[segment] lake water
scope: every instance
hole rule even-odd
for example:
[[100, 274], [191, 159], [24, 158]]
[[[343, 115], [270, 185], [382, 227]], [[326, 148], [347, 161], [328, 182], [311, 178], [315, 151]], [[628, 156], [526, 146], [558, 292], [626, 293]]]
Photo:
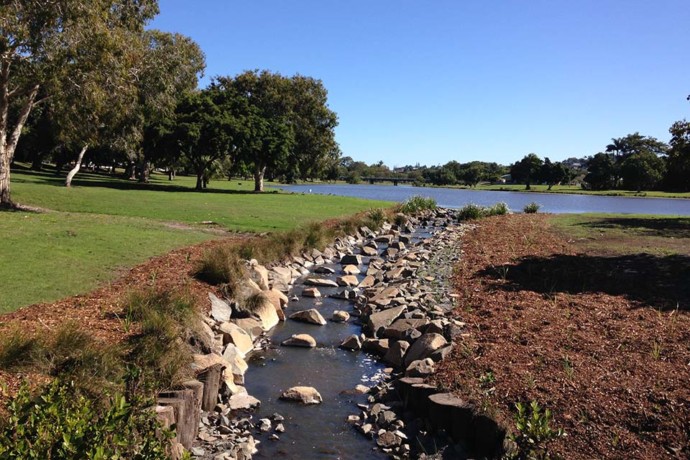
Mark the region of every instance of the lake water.
[[283, 190], [299, 193], [312, 193], [337, 195], [397, 202], [401, 202], [414, 195], [420, 195], [434, 198], [439, 206], [451, 208], [460, 208], [470, 203], [487, 206], [504, 201], [512, 211], [521, 211], [526, 204], [536, 202], [541, 206], [540, 211], [551, 213], [606, 213], [674, 215], [690, 216], [690, 199], [639, 198], [547, 193], [520, 192], [484, 191], [461, 189], [432, 188], [408, 186], [372, 185], [338, 185], [301, 185], [281, 186]]

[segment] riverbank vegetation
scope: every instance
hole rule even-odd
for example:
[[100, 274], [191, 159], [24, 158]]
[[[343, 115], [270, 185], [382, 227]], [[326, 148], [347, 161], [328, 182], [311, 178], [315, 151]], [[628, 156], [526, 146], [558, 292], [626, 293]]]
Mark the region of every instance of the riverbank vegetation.
[[550, 430], [564, 430], [566, 436], [547, 439], [538, 449], [546, 448], [553, 458], [685, 458], [689, 453], [688, 423], [690, 419], [688, 381], [690, 310], [690, 220], [686, 218], [655, 216], [513, 214], [478, 220], [462, 241], [463, 258], [457, 268], [455, 281], [458, 297], [457, 317], [468, 324], [468, 335], [458, 343], [451, 358], [442, 362], [436, 382], [472, 401], [479, 409], [501, 421], [519, 440], [524, 434], [515, 423], [521, 416], [516, 407], [527, 407], [534, 401], [551, 412]]

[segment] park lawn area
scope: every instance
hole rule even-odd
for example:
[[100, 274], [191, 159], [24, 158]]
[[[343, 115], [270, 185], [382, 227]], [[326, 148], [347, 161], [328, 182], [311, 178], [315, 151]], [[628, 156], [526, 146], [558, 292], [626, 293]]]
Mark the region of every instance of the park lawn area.
[[[687, 458], [690, 454], [690, 405], [690, 366], [690, 217], [588, 214], [584, 215], [515, 214], [482, 219], [464, 235], [462, 243], [463, 256], [456, 269], [454, 283], [458, 297], [457, 317], [469, 326], [448, 360], [443, 361], [435, 377], [437, 383], [459, 395], [510, 430], [537, 459], [546, 449], [553, 458], [581, 459], [602, 458]], [[536, 439], [534, 433], [520, 437], [516, 427], [516, 403], [529, 404], [533, 401], [552, 412], [551, 430], [563, 429], [568, 436]]]
[[531, 190], [525, 190], [525, 184], [480, 184], [474, 189], [478, 190], [495, 191], [506, 191], [536, 193], [555, 193], [576, 194], [633, 197], [662, 198], [690, 198], [690, 192], [674, 192], [652, 191], [644, 191], [640, 192], [632, 190], [586, 190], [574, 185], [554, 185], [550, 191], [547, 185], [531, 185]]
[[12, 182], [13, 199], [20, 204], [65, 212], [103, 214], [136, 217], [189, 224], [197, 224], [210, 221], [225, 229], [235, 231], [264, 232], [288, 230], [309, 221], [319, 221], [353, 214], [373, 208], [391, 206], [390, 202], [377, 201], [312, 194], [293, 194], [270, 190], [260, 194], [252, 193], [253, 185], [252, 181], [220, 180], [211, 182], [208, 190], [200, 192], [193, 190], [194, 181], [189, 178], [179, 178], [169, 183], [163, 176], [158, 176], [149, 184], [141, 184], [101, 175], [78, 175], [71, 188], [64, 187], [62, 177], [57, 177], [48, 172], [13, 171]]
[[[115, 279], [126, 270], [152, 257], [172, 250], [215, 238], [222, 238], [236, 231], [258, 233], [289, 230], [306, 223], [349, 215], [379, 207], [388, 207], [392, 203], [339, 197], [271, 192], [256, 194], [249, 191], [254, 187], [251, 181], [214, 181], [206, 192], [193, 191], [194, 181], [190, 178], [177, 179], [171, 185], [164, 176], [156, 176], [151, 184], [139, 184], [97, 174], [79, 174], [72, 188], [68, 189], [62, 185], [64, 179], [49, 172], [34, 172], [19, 170], [12, 173], [13, 199], [22, 205], [44, 210], [40, 212], [21, 211], [0, 213], [0, 314], [31, 304], [54, 301], [67, 296], [89, 292], [102, 284]], [[213, 225], [201, 223], [211, 221]]]

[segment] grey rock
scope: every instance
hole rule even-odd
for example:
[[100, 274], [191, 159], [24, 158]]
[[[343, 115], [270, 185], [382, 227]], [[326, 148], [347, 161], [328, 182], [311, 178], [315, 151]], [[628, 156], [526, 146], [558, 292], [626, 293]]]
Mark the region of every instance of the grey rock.
[[225, 322], [230, 320], [232, 313], [232, 309], [228, 303], [220, 299], [212, 293], [209, 292], [208, 295], [211, 302], [211, 310], [210, 315], [215, 321], [220, 322]]

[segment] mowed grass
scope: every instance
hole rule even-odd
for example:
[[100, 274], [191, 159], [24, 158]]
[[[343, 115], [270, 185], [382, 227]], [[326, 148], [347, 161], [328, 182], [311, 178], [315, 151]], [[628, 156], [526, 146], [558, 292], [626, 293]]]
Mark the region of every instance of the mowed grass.
[[292, 194], [273, 191], [257, 194], [250, 191], [253, 187], [252, 181], [220, 180], [211, 182], [208, 190], [200, 192], [194, 191], [192, 178], [179, 178], [169, 183], [163, 176], [157, 176], [151, 184], [140, 184], [99, 175], [81, 175], [69, 189], [62, 185], [63, 179], [47, 173], [13, 172], [13, 199], [20, 203], [58, 211], [116, 215], [195, 224], [211, 221], [228, 230], [258, 232], [287, 230], [306, 222], [344, 216], [372, 208], [390, 206], [390, 202], [376, 201], [311, 194]]
[[566, 235], [579, 247], [583, 250], [606, 254], [617, 255], [636, 253], [646, 253], [655, 256], [671, 256], [675, 255], [690, 256], [690, 217], [654, 215], [633, 215], [601, 214], [592, 213], [588, 214], [564, 214], [551, 216], [551, 220], [557, 229]]
[[531, 190], [525, 190], [525, 184], [479, 184], [475, 190], [498, 191], [507, 191], [524, 192], [547, 193], [582, 194], [589, 195], [615, 196], [636, 197], [659, 198], [690, 198], [690, 192], [673, 192], [651, 191], [644, 191], [640, 192], [633, 190], [604, 190], [600, 191], [588, 190], [583, 189], [579, 186], [569, 185], [554, 185], [550, 191], [547, 185], [531, 185]]
[[[250, 232], [285, 231], [306, 223], [358, 213], [372, 208], [390, 206], [392, 203], [339, 197], [271, 192], [260, 194], [250, 192], [253, 188], [251, 181], [214, 181], [205, 192], [193, 192], [193, 178], [180, 178], [172, 182], [161, 176], [156, 176], [151, 184], [143, 185], [95, 174], [80, 174], [70, 190], [62, 185], [64, 177], [58, 177], [49, 172], [36, 173], [21, 170], [12, 172], [13, 199], [20, 204], [45, 209], [47, 212], [0, 212], [0, 314], [34, 303], [54, 301], [67, 296], [88, 292], [103, 283], [113, 280], [126, 269], [169, 250], [224, 236], [217, 229]], [[209, 226], [203, 221], [212, 221], [217, 225]]]

